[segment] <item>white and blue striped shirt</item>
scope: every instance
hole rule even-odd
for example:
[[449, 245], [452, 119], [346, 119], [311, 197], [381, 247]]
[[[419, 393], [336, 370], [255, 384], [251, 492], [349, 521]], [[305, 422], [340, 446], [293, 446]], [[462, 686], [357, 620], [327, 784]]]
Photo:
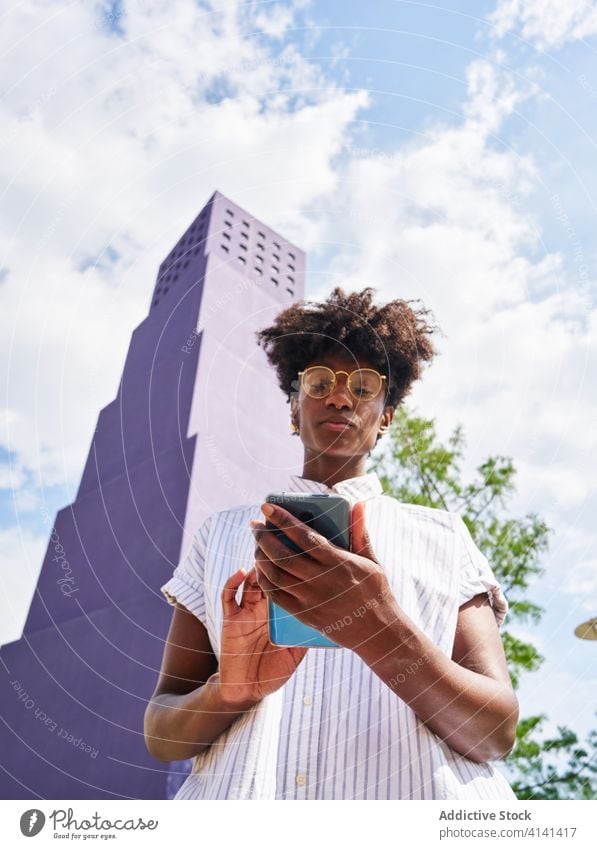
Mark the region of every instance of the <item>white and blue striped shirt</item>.
[[[175, 799], [340, 799], [344, 800], [437, 799], [514, 799], [514, 794], [503, 774], [489, 763], [479, 764], [459, 754], [419, 720], [415, 714], [355, 653], [347, 649], [310, 649], [288, 682], [235, 721], [218, 739], [194, 759], [193, 770], [176, 795]], [[499, 626], [509, 607], [491, 570], [458, 514], [402, 503], [384, 493], [376, 472], [341, 481], [330, 488], [321, 483], [292, 475], [285, 491], [335, 492], [346, 496], [350, 502], [365, 501], [366, 524], [375, 554], [387, 573], [395, 597], [408, 616], [447, 656], [451, 657], [459, 606], [477, 594], [487, 592]], [[239, 567], [253, 568], [255, 541], [248, 523], [251, 518], [262, 518], [260, 505], [247, 505], [211, 514], [196, 534], [189, 554], [161, 589], [170, 603], [180, 602], [206, 626], [216, 658], [219, 652], [223, 615], [221, 599], [223, 584]]]

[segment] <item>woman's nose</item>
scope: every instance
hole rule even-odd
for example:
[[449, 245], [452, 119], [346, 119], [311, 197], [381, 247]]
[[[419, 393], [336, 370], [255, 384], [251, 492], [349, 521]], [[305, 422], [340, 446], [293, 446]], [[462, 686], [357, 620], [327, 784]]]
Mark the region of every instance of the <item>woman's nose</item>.
[[335, 385], [326, 399], [326, 403], [335, 405], [347, 403], [350, 407], [353, 403], [353, 399], [347, 384], [347, 377], [343, 375], [342, 377], [337, 377]]

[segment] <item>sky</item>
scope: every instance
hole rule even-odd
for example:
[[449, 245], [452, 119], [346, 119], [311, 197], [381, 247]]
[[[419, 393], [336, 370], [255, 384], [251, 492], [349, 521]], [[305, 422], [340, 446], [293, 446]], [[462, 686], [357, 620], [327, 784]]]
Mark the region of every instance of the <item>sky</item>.
[[596, 725], [597, 644], [575, 639], [573, 627], [597, 614], [597, 558], [594, 545], [597, 372], [596, 254], [597, 6], [580, 0], [508, 0], [424, 3], [393, 0], [289, 0], [285, 2], [101, 2], [24, 0], [2, 12], [0, 70], [4, 83], [0, 106], [0, 356], [4, 402], [0, 408], [0, 643], [19, 639], [56, 511], [74, 499], [99, 410], [114, 398], [132, 330], [146, 315], [158, 265], [216, 188], [307, 251], [306, 297], [321, 300], [338, 284], [351, 291], [373, 285], [379, 303], [398, 297], [423, 300], [441, 326], [440, 355], [411, 394], [408, 405], [422, 416], [435, 417], [441, 436], [462, 423], [467, 439], [467, 472], [490, 453], [511, 457], [517, 469], [513, 514], [538, 513], [552, 529], [543, 575], [532, 585], [532, 598], [547, 609], [540, 625], [511, 626], [519, 637], [532, 640], [546, 660], [540, 672], [526, 676], [520, 691], [521, 716], [547, 711], [546, 733], [565, 723], [582, 736]]

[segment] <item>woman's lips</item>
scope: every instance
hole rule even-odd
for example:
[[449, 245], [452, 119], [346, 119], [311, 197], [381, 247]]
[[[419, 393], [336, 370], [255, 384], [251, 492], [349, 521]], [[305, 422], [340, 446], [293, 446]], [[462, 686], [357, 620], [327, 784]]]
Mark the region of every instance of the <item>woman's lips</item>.
[[332, 431], [339, 432], [345, 430], [349, 430], [352, 426], [348, 423], [333, 422], [325, 421], [320, 425], [324, 428]]

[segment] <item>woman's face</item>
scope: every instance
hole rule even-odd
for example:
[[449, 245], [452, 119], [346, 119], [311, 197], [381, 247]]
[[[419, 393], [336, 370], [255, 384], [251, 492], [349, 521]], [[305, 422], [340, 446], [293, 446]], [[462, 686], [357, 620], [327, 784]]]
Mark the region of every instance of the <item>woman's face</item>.
[[[299, 428], [300, 437], [310, 458], [324, 454], [342, 457], [352, 456], [357, 457], [366, 456], [374, 446], [381, 426], [389, 426], [393, 416], [392, 407], [384, 407], [386, 388], [385, 381], [377, 397], [369, 401], [359, 400], [352, 395], [347, 386], [347, 375], [340, 374], [331, 393], [323, 398], [312, 398], [300, 387], [298, 399], [292, 398], [292, 420]], [[351, 372], [357, 368], [373, 368], [372, 362], [364, 358], [357, 360], [347, 353], [328, 353], [304, 365], [305, 369], [314, 365], [325, 365], [335, 371]], [[347, 426], [335, 427], [325, 421], [331, 418], [341, 418]]]

